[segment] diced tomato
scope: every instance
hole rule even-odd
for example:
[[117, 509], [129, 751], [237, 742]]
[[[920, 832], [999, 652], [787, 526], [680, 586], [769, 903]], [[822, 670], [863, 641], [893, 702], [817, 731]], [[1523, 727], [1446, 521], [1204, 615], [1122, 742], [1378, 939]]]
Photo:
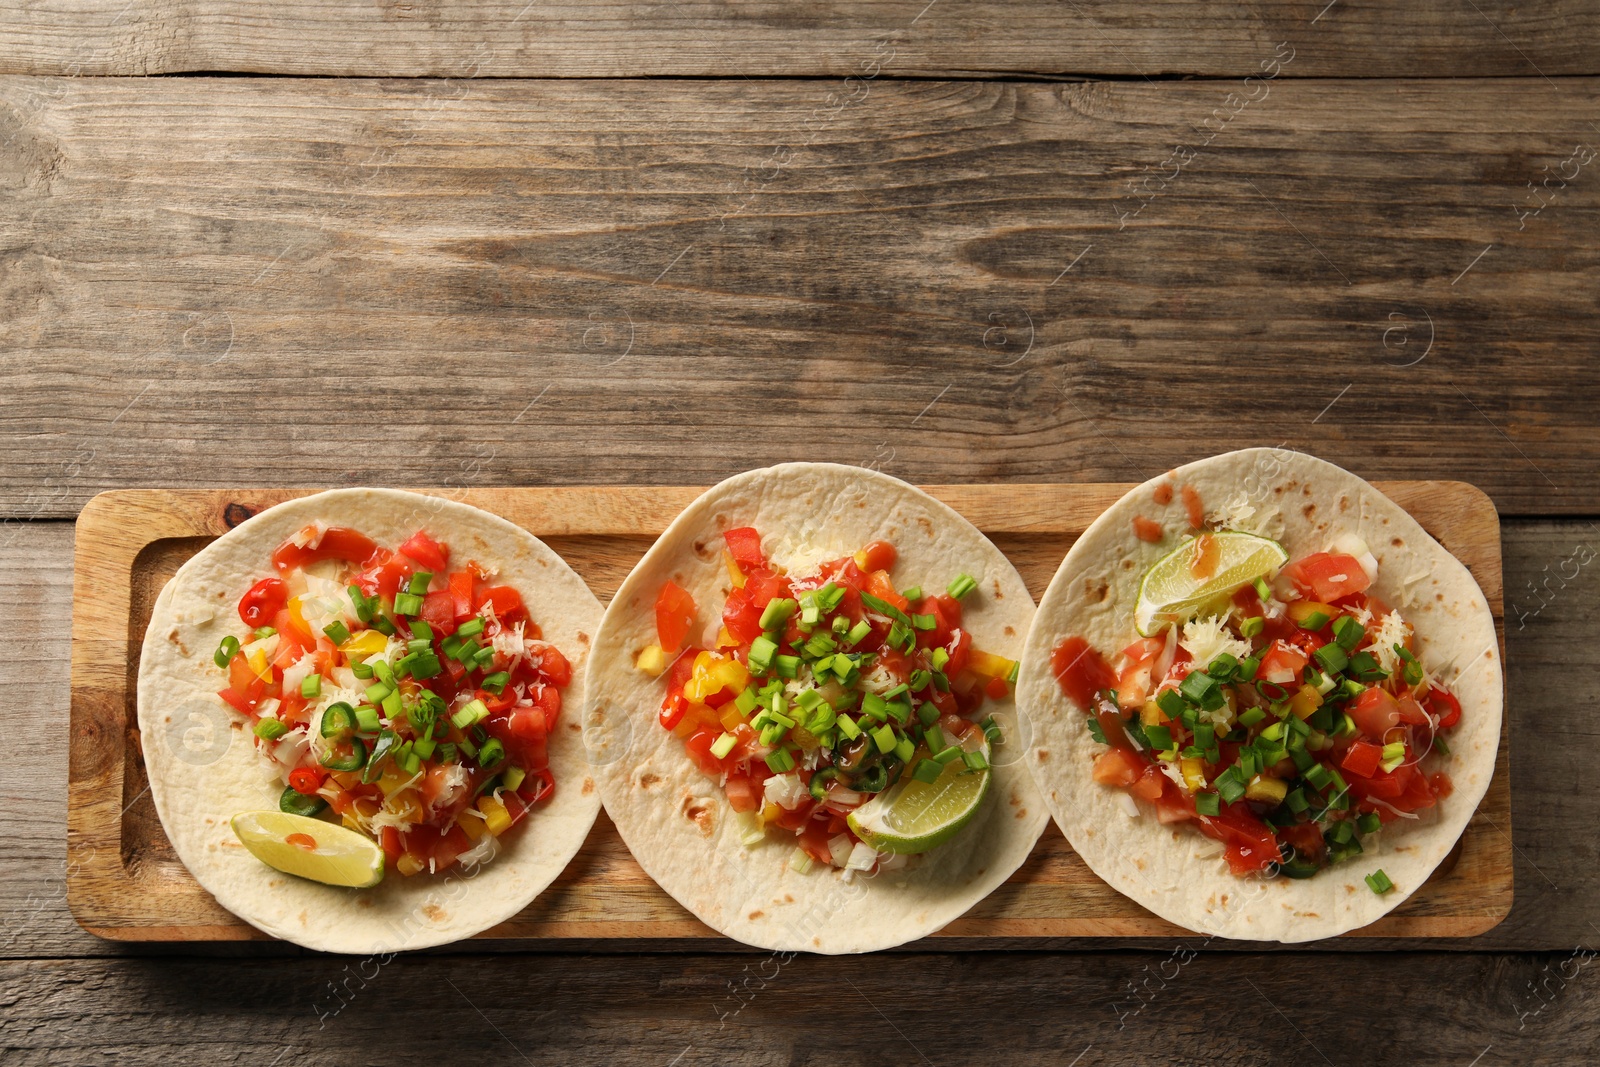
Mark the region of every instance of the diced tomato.
[[251, 715], [264, 693], [265, 685], [258, 679], [256, 685], [260, 686], [260, 691], [252, 693], [251, 691], [239, 692], [230, 687], [219, 691], [219, 696], [243, 715]]
[[534, 742], [545, 740], [547, 733], [545, 719], [542, 709], [535, 707], [519, 707], [514, 709], [509, 717], [509, 730], [514, 736], [523, 741]]
[[1064, 694], [1081, 708], [1090, 709], [1100, 691], [1116, 686], [1116, 675], [1099, 652], [1091, 647], [1085, 638], [1070, 635], [1058, 644], [1052, 653], [1051, 662], [1053, 672]]
[[729, 553], [748, 577], [757, 572], [767, 571], [768, 565], [761, 547], [760, 533], [754, 527], [742, 527], [728, 530], [723, 535]]
[[707, 774], [718, 774], [722, 769], [722, 761], [710, 753], [711, 748], [723, 731], [720, 726], [701, 725], [684, 743], [691, 759], [700, 770]]
[[1009, 692], [1009, 685], [1005, 679], [997, 677], [989, 679], [984, 688], [984, 693], [992, 700], [1003, 700]]
[[472, 573], [466, 569], [450, 573], [448, 580], [448, 589], [454, 611], [456, 621], [464, 621], [474, 613], [474, 579]]
[[730, 804], [736, 812], [748, 812], [757, 810], [761, 805], [762, 790], [752, 778], [742, 775], [734, 775], [729, 778], [725, 788]]
[[1279, 685], [1288, 685], [1300, 679], [1302, 670], [1308, 661], [1308, 656], [1299, 649], [1277, 642], [1262, 657], [1256, 674], [1259, 679], [1272, 682]]
[[572, 672], [570, 663], [562, 652], [555, 645], [547, 645], [541, 647], [538, 653], [540, 661], [539, 671], [552, 685], [564, 687], [571, 682]]
[[1376, 773], [1382, 757], [1382, 746], [1363, 741], [1354, 741], [1341, 762], [1341, 766], [1346, 770], [1369, 778]]
[[536, 688], [530, 693], [535, 705], [545, 716], [546, 734], [553, 733], [562, 707], [562, 697], [560, 691], [553, 686], [545, 685]]
[[1441, 729], [1450, 729], [1459, 723], [1462, 709], [1459, 700], [1445, 690], [1438, 687], [1431, 687], [1425, 698], [1429, 709], [1437, 719], [1437, 726]]
[[535, 770], [530, 770], [518, 790], [518, 794], [530, 806], [536, 805], [548, 799], [555, 792], [555, 782], [553, 774], [546, 766]]
[[1408, 694], [1404, 694], [1399, 697], [1397, 702], [1400, 710], [1400, 721], [1405, 724], [1414, 725], [1426, 725], [1430, 720], [1420, 704]]
[[1360, 799], [1378, 798], [1401, 808], [1398, 802], [1416, 776], [1415, 765], [1401, 764], [1392, 772], [1380, 772], [1375, 775], [1365, 776], [1350, 772], [1343, 775], [1353, 795]]
[[1218, 816], [1198, 816], [1202, 831], [1225, 844], [1224, 855], [1233, 873], [1240, 876], [1266, 869], [1281, 859], [1276, 837], [1269, 828], [1256, 817], [1244, 803], [1222, 804]]
[[1170, 781], [1160, 769], [1153, 764], [1144, 769], [1139, 779], [1129, 786], [1130, 792], [1139, 797], [1148, 801], [1155, 801], [1163, 794], [1166, 784]]
[[1100, 784], [1124, 787], [1132, 786], [1144, 773], [1145, 769], [1132, 755], [1127, 748], [1113, 747], [1096, 758], [1092, 771], [1093, 780]]
[[1370, 584], [1370, 580], [1356, 558], [1345, 554], [1323, 552], [1307, 556], [1286, 566], [1283, 572], [1302, 593], [1313, 595], [1318, 601], [1329, 602], [1364, 591]]
[[973, 642], [970, 633], [960, 628], [953, 632], [950, 642], [944, 646], [949, 657], [944, 668], [947, 677], [959, 677], [968, 665]]
[[1348, 707], [1348, 713], [1364, 735], [1380, 742], [1386, 733], [1401, 722], [1401, 714], [1398, 702], [1386, 691], [1378, 687], [1369, 687]]
[[345, 527], [328, 527], [314, 547], [296, 545], [293, 539], [284, 541], [272, 554], [272, 563], [280, 573], [327, 559], [337, 559], [364, 565], [377, 551], [377, 544], [358, 531]]
[[325, 776], [324, 772], [319, 769], [310, 767], [300, 767], [290, 772], [289, 783], [297, 792], [303, 795], [314, 795], [320, 787]]
[[429, 593], [425, 596], [420, 616], [435, 633], [436, 638], [452, 635], [457, 627], [454, 598], [449, 590], [443, 590]]
[[725, 603], [723, 611], [723, 625], [737, 642], [747, 645], [762, 635], [763, 631], [760, 625], [761, 609], [755, 606], [751, 587], [748, 583], [743, 587], [732, 590]]
[[832, 861], [828, 843], [830, 836], [827, 824], [820, 821], [812, 821], [807, 824], [798, 839], [798, 845], [815, 861], [822, 864], [831, 865]]
[[655, 613], [659, 646], [669, 655], [677, 653], [681, 648], [695, 620], [696, 606], [692, 597], [686, 590], [669, 580], [662, 587], [655, 605]]
[[867, 592], [904, 612], [909, 608], [909, 601], [898, 593], [887, 571], [879, 569], [870, 571], [867, 577]]
[[401, 841], [401, 835], [395, 827], [381, 827], [380, 838], [380, 845], [390, 863], [398, 860], [400, 856], [404, 854], [404, 848]]
[[380, 596], [392, 599], [416, 569], [414, 563], [406, 557], [397, 553], [381, 554], [381, 558], [370, 559], [361, 573], [356, 576], [355, 582], [367, 596]]
[[898, 555], [896, 547], [890, 542], [880, 540], [869, 542], [859, 552], [857, 561], [866, 572], [891, 570], [897, 561]]
[[1434, 795], [1439, 798], [1448, 798], [1453, 791], [1453, 782], [1447, 772], [1437, 772], [1429, 777], [1429, 785]]
[[520, 593], [510, 586], [487, 587], [482, 593], [475, 606], [480, 607], [484, 604], [490, 604], [495, 614], [505, 624], [512, 625], [527, 618], [527, 612]]
[[288, 598], [288, 588], [280, 578], [268, 577], [260, 580], [250, 587], [240, 600], [238, 607], [239, 615], [246, 625], [255, 628], [270, 625], [277, 613], [285, 608]]
[[419, 531], [399, 547], [399, 551], [418, 563], [436, 576], [442, 576], [448, 566], [449, 551], [446, 546], [429, 538], [424, 532]]

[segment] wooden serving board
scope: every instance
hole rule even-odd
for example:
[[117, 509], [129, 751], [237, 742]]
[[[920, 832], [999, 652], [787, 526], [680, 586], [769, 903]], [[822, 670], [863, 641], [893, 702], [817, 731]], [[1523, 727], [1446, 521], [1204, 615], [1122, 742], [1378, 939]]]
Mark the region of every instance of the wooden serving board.
[[[72, 643], [67, 900], [83, 927], [107, 939], [183, 941], [265, 938], [218, 905], [190, 876], [167, 841], [148, 792], [134, 707], [139, 650], [155, 598], [174, 571], [209, 541], [263, 508], [314, 490], [268, 489], [240, 491], [125, 490], [99, 494], [77, 519]], [[604, 602], [660, 532], [701, 489], [684, 487], [576, 487], [429, 491], [485, 508], [534, 532], [568, 560]], [[491, 938], [718, 938], [655, 885], [635, 863], [603, 811], [582, 851], [547, 891], [516, 917], [479, 936]], [[1168, 937], [1186, 934], [1108, 887], [1085, 866], [1052, 823], [1030, 857], [1008, 882], [935, 938]], [[1508, 718], [1491, 787], [1456, 850], [1429, 882], [1395, 912], [1351, 937], [1458, 937], [1483, 933], [1509, 914], [1513, 894]], [[1078, 534], [1131, 486], [1120, 484], [994, 484], [927, 487], [985, 531], [1010, 558], [1037, 599]], [[1504, 650], [1499, 518], [1488, 496], [1465, 482], [1377, 483], [1471, 569], [1490, 603]]]

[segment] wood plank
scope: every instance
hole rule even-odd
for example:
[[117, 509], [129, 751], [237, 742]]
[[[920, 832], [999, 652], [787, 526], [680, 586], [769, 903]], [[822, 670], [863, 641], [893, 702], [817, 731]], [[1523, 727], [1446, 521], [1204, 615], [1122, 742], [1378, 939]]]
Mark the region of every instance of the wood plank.
[[[1571, 785], [1589, 780], [1585, 754], [1600, 742], [1600, 729], [1570, 712], [1590, 701], [1589, 680], [1597, 666], [1593, 629], [1600, 616], [1600, 586], [1592, 560], [1569, 579], [1577, 563], [1600, 546], [1600, 538], [1588, 522], [1514, 520], [1504, 524], [1506, 599], [1511, 621], [1507, 635], [1512, 742], [1520, 752], [1541, 752], [1540, 761], [1519, 760], [1512, 769], [1517, 856], [1516, 895], [1510, 918], [1488, 934], [1450, 947], [1505, 950], [1562, 949], [1592, 942], [1593, 898], [1600, 889], [1600, 846], [1582, 829], [1600, 822], [1600, 793]], [[40, 715], [32, 702], [0, 701], [0, 729], [14, 741], [5, 789], [4, 845], [0, 855], [0, 911], [7, 937], [0, 939], [0, 958], [41, 958], [127, 951], [83, 932], [67, 909], [63, 871], [66, 864], [64, 711], [68, 698], [67, 620], [71, 613], [72, 526], [65, 523], [10, 525], [0, 553], [0, 626], [16, 637], [16, 654], [0, 661], [0, 688], [42, 694], [39, 706], [57, 711]], [[275, 944], [249, 946], [253, 953], [291, 951]], [[1057, 947], [1092, 947], [1092, 942], [1051, 941]], [[650, 947], [625, 941], [618, 948]], [[507, 942], [525, 948], [535, 943]]]
[[[67, 877], [73, 915], [90, 931], [117, 939], [194, 941], [251, 939], [263, 936], [225, 911], [188, 875], [163, 832], [149, 796], [142, 755], [148, 745], [179, 741], [138, 736], [130, 679], [137, 677], [136, 643], [107, 643], [105, 632], [145, 633], [155, 599], [177, 568], [209, 540], [266, 507], [301, 494], [295, 490], [190, 491], [134, 490], [99, 495], [79, 517], [74, 551], [75, 567], [71, 760], [69, 766], [68, 855], [81, 856]], [[481, 490], [450, 494], [547, 537], [604, 602], [608, 599], [652, 540], [699, 492], [699, 488], [576, 487]], [[492, 938], [704, 938], [717, 936], [656, 887], [631, 856], [608, 819], [602, 819], [572, 864], [534, 905], [481, 936]], [[1184, 932], [1107, 887], [1053, 830], [1006, 884], [933, 938], [1132, 937], [1179, 936]], [[1353, 937], [1468, 937], [1492, 929], [1513, 906], [1509, 736], [1502, 733], [1496, 777], [1457, 849], [1424, 888], [1390, 914]], [[1037, 598], [1079, 532], [1130, 485], [960, 485], [927, 487], [997, 541]], [[1501, 602], [1499, 524], [1483, 493], [1462, 483], [1378, 483], [1476, 574], [1499, 626]], [[226, 731], [225, 715], [210, 727]]]
[[1191, 74], [1243, 77], [1285, 39], [1301, 50], [1297, 75], [1380, 77], [1600, 74], [1592, 42], [1600, 26], [1600, 8], [1581, 0], [1522, 6], [1491, 0], [1470, 7], [1438, 0], [1383, 0], [1368, 4], [1271, 0], [1249, 3], [1184, 0], [1044, 5], [1017, 0], [940, 4], [926, 0], [874, 0], [839, 6], [769, 0], [752, 4], [662, 4], [608, 0], [579, 5], [548, 0], [453, 0], [417, 5], [339, 0], [274, 8], [269, 18], [243, 0], [145, 0], [99, 5], [49, 0], [10, 6], [0, 24], [0, 73], [140, 76], [181, 71], [236, 71], [280, 74], [479, 77], [800, 76], [860, 74], [875, 59], [892, 76], [993, 77], [1019, 74], [1144, 76]]
[[[1282, 1063], [1576, 1064], [1593, 1061], [1600, 1035], [1600, 987], [1588, 948], [1540, 955], [1409, 954], [1218, 954], [1192, 940], [1143, 953], [883, 954], [870, 961], [804, 956], [515, 955], [496, 958], [412, 955], [396, 959], [313, 956], [295, 960], [129, 959], [0, 964], [8, 1006], [0, 1037], [8, 1065], [114, 1060], [129, 1064], [185, 1063], [202, 1053], [205, 1063], [382, 1064], [499, 1063], [811, 1064], [865, 1062], [1025, 1064]], [[1401, 1010], [1372, 1010], [1372, 989]]]
[[[1600, 278], [1600, 188], [1592, 161], [1536, 215], [1516, 216], [1529, 187], [1600, 136], [1581, 116], [1596, 113], [1600, 80], [1274, 81], [1233, 119], [1209, 118], [1231, 89], [1213, 84], [870, 83], [857, 103], [829, 113], [831, 86], [810, 82], [487, 82], [0, 78], [0, 154], [9, 210], [0, 216], [0, 445], [0, 515], [71, 517], [96, 490], [157, 482], [188, 487], [275, 482], [494, 485], [713, 481], [740, 468], [800, 456], [874, 465], [912, 480], [1134, 481], [1210, 452], [1264, 442], [1309, 448], [1370, 478], [1462, 479], [1484, 487], [1506, 514], [1590, 511], [1600, 384], [1585, 360], [1600, 342], [1593, 295]], [[1221, 132], [1161, 190], [1173, 142], [1200, 145], [1206, 120]]]

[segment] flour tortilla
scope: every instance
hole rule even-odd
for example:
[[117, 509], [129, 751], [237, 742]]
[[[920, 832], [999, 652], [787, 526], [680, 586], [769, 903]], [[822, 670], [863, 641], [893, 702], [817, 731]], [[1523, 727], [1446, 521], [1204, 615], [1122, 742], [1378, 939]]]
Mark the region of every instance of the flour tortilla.
[[[1495, 764], [1502, 719], [1502, 668], [1490, 607], [1467, 569], [1400, 508], [1362, 479], [1324, 461], [1294, 452], [1258, 447], [1192, 463], [1134, 489], [1095, 521], [1071, 549], [1042, 599], [1019, 676], [1018, 701], [1031, 722], [1034, 747], [1027, 761], [1067, 839], [1091, 869], [1122, 893], [1169, 921], [1203, 934], [1250, 940], [1301, 942], [1332, 936], [1372, 923], [1408, 898], [1450, 852], [1487, 789]], [[1161, 484], [1194, 486], [1204, 505], [1228, 517], [1221, 525], [1280, 539], [1293, 559], [1331, 548], [1342, 531], [1362, 537], [1380, 564], [1372, 593], [1397, 609], [1415, 631], [1418, 657], [1462, 702], [1462, 720], [1447, 737], [1452, 755], [1427, 759], [1450, 774], [1455, 791], [1416, 821], [1399, 819], [1363, 841], [1364, 853], [1304, 880], [1234, 878], [1212, 842], [1190, 826], [1162, 827], [1147, 803], [1133, 819], [1122, 808], [1126, 791], [1098, 785], [1091, 778], [1092, 759], [1100, 748], [1085, 729], [1085, 712], [1064, 696], [1050, 669], [1050, 651], [1065, 637], [1079, 634], [1110, 659], [1136, 637], [1132, 617], [1142, 574], [1188, 532], [1185, 508], [1176, 491], [1170, 505], [1156, 505], [1152, 492]], [[1159, 522], [1168, 536], [1158, 545], [1135, 539], [1131, 523], [1136, 514]], [[1363, 878], [1382, 867], [1396, 888], [1381, 896], [1368, 889]]]
[[[214, 541], [181, 568], [157, 599], [142, 649], [138, 687], [139, 727], [152, 796], [167, 835], [185, 866], [222, 906], [266, 933], [312, 949], [349, 953], [389, 952], [435, 946], [470, 936], [513, 916], [544, 890], [578, 851], [598, 812], [599, 796], [588, 773], [579, 727], [585, 661], [602, 609], [585, 584], [558, 555], [530, 533], [485, 511], [437, 497], [385, 489], [345, 489], [316, 494], [270, 508]], [[248, 633], [235, 608], [240, 597], [258, 578], [272, 574], [269, 555], [279, 543], [315, 521], [354, 527], [387, 548], [396, 547], [420, 528], [449, 546], [454, 561], [475, 560], [498, 571], [498, 580], [518, 589], [547, 639], [574, 664], [574, 681], [563, 691], [564, 711], [548, 746], [556, 792], [503, 838], [499, 855], [468, 873], [458, 866], [440, 875], [401, 876], [392, 870], [376, 888], [357, 890], [328, 886], [279, 873], [245, 851], [228, 824], [235, 813], [251, 810], [276, 810], [283, 787], [237, 715], [216, 696], [227, 680], [211, 658], [223, 636]]]
[[[900, 553], [893, 573], [900, 584], [938, 590], [962, 571], [978, 579], [978, 590], [963, 600], [963, 623], [978, 648], [1014, 659], [1019, 655], [1035, 607], [1018, 573], [986, 537], [949, 507], [902, 481], [860, 468], [820, 463], [790, 463], [737, 475], [708, 490], [676, 519], [623, 583], [605, 615], [590, 664], [584, 735], [608, 813], [645, 871], [703, 922], [729, 937], [761, 948], [829, 954], [865, 952], [891, 947], [932, 933], [965, 912], [1007, 878], [1023, 862], [1046, 823], [1044, 806], [1023, 766], [1018, 741], [995, 749], [995, 779], [979, 814], [956, 837], [898, 872], [848, 878], [822, 864], [801, 875], [788, 866], [797, 846], [774, 832], [752, 849], [741, 845], [737, 820], [717, 781], [694, 768], [680, 740], [656, 721], [665, 685], [633, 667], [636, 654], [656, 640], [653, 606], [662, 584], [671, 578], [692, 593], [707, 632], [697, 642], [706, 648], [716, 633], [730, 580], [722, 557], [724, 529], [754, 525], [772, 562], [797, 575], [879, 538], [893, 541]], [[995, 705], [998, 720], [1015, 720], [1010, 698]]]

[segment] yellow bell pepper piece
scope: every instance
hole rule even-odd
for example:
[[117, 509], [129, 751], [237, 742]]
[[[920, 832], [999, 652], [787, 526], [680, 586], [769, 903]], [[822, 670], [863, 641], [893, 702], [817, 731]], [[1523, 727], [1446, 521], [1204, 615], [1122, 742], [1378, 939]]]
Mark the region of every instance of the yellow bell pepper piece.
[[731, 701], [722, 708], [719, 720], [725, 731], [732, 732], [745, 721], [743, 716]]
[[412, 876], [424, 869], [424, 864], [409, 853], [403, 853], [396, 861], [395, 865], [399, 873], [405, 876]]
[[416, 823], [421, 821], [422, 815], [421, 804], [414, 790], [408, 789], [390, 798], [387, 807], [391, 813], [408, 823]]
[[477, 802], [478, 809], [483, 813], [488, 831], [497, 837], [511, 827], [511, 818], [503, 803], [491, 795], [483, 795]]
[[261, 649], [257, 648], [249, 652], [246, 658], [248, 666], [262, 680], [268, 683], [272, 683], [272, 673], [270, 664], [265, 654]]
[[383, 652], [387, 648], [388, 638], [379, 630], [363, 630], [339, 646], [339, 651], [345, 654], [347, 658], [364, 660], [369, 656]]
[[1314, 687], [1308, 684], [1304, 684], [1291, 696], [1290, 705], [1292, 713], [1302, 720], [1307, 719], [1320, 708], [1323, 703], [1323, 697]]
[[641, 651], [635, 661], [635, 667], [652, 677], [658, 677], [666, 670], [667, 660], [664, 651], [658, 644], [651, 644]]
[[976, 673], [991, 678], [1007, 678], [1016, 664], [1012, 660], [980, 650], [975, 649], [971, 651], [968, 667]]
[[1180, 769], [1186, 785], [1191, 792], [1199, 791], [1205, 788], [1206, 782], [1202, 760], [1198, 758], [1185, 758], [1180, 761]]
[[684, 689], [684, 697], [695, 702], [701, 702], [724, 689], [742, 690], [748, 682], [749, 675], [745, 667], [735, 659], [710, 652], [701, 652], [696, 658], [692, 674]]
[[777, 804], [769, 801], [765, 803], [760, 812], [760, 818], [763, 824], [775, 821], [779, 817], [781, 810]]
[[747, 582], [740, 567], [728, 551], [724, 549], [723, 556], [732, 584], [734, 588], [743, 588]]
[[311, 631], [303, 616], [301, 608], [301, 599], [298, 595], [288, 601], [287, 608], [292, 625], [304, 635], [310, 636]]
[[484, 821], [469, 814], [464, 814], [457, 819], [457, 824], [469, 838], [475, 843], [481, 840], [489, 831]]
[[717, 639], [717, 644], [718, 648], [732, 648], [737, 647], [741, 643], [724, 627], [719, 628]]
[[1252, 778], [1246, 789], [1245, 797], [1250, 800], [1274, 804], [1280, 804], [1287, 794], [1287, 784], [1284, 780], [1272, 777], [1258, 776]]
[[1156, 702], [1148, 701], [1140, 707], [1140, 716], [1141, 724], [1145, 726], [1160, 725], [1168, 721], [1167, 717]]

